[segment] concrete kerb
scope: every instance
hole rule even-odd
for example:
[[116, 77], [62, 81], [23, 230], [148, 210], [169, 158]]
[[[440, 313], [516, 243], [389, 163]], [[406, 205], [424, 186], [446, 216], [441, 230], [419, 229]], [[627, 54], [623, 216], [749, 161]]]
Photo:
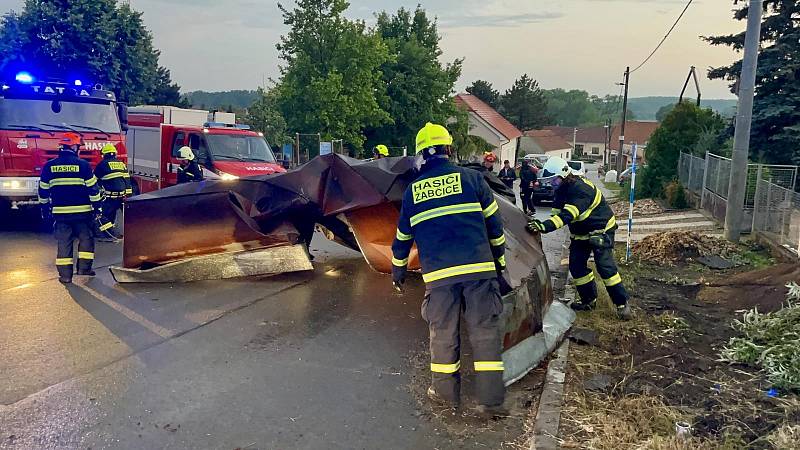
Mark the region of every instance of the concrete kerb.
[[[531, 450], [547, 450], [560, 448], [558, 433], [559, 433], [561, 409], [563, 404], [563, 395], [569, 348], [569, 339], [564, 339], [555, 353], [555, 357], [549, 363], [544, 386], [541, 395], [535, 419], [534, 432], [530, 445]], [[569, 283], [570, 277], [567, 264], [563, 263], [568, 254], [568, 249], [566, 246], [561, 258], [562, 264], [553, 272], [554, 280], [554, 291], [556, 299], [549, 309], [563, 312], [570, 317], [569, 321], [570, 327], [575, 319], [575, 313], [565, 304], [575, 298], [575, 290]]]

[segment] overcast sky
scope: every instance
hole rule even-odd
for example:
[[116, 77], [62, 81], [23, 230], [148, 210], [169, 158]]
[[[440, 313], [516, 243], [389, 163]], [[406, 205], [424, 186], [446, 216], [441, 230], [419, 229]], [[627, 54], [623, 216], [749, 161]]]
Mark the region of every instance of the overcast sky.
[[[351, 0], [350, 17], [374, 21], [372, 12], [382, 10], [393, 11], [402, 6], [413, 8], [418, 2], [439, 20], [445, 60], [465, 56], [464, 71], [456, 89], [462, 90], [475, 79], [487, 79], [502, 91], [520, 74], [527, 72], [546, 88], [580, 88], [595, 94], [619, 93], [615, 83], [619, 81], [626, 65], [636, 66], [650, 53], [680, 13], [688, 0]], [[156, 46], [162, 51], [161, 63], [169, 69], [184, 91], [201, 90], [253, 89], [278, 73], [278, 60], [275, 45], [280, 35], [286, 31], [275, 2], [271, 0], [129, 0], [133, 7], [144, 12], [144, 21], [154, 34]], [[700, 40], [698, 36], [741, 32], [746, 25], [732, 20], [732, 0], [695, 0], [682, 21], [656, 56], [631, 79], [631, 96], [665, 95], [678, 96], [691, 64], [702, 72], [701, 88], [705, 98], [732, 98], [725, 82], [706, 80], [706, 68], [730, 63], [736, 56], [729, 48], [714, 48]], [[23, 0], [0, 0], [0, 12], [21, 8]]]

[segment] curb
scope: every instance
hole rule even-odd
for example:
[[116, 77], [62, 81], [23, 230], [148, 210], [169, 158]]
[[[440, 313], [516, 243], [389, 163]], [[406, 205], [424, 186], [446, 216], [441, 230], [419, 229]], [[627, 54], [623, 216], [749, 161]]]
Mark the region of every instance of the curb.
[[[558, 436], [560, 424], [560, 418], [564, 394], [564, 387], [569, 349], [569, 340], [565, 335], [564, 340], [555, 352], [555, 356], [549, 363], [545, 381], [536, 414], [533, 437], [530, 444], [530, 450], [555, 450], [560, 449], [560, 440]], [[566, 264], [562, 264], [553, 272], [554, 282], [554, 292], [562, 292], [561, 299], [554, 299], [554, 302], [574, 300], [576, 293], [573, 286], [568, 283], [571, 278]], [[564, 246], [561, 261], [565, 260], [568, 255], [568, 246]]]

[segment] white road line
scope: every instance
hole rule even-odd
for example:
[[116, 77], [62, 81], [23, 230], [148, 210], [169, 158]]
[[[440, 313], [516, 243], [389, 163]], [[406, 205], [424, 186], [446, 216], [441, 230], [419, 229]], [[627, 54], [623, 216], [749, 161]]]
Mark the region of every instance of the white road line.
[[89, 294], [121, 314], [130, 320], [133, 321], [157, 335], [163, 338], [169, 338], [178, 333], [156, 324], [138, 313], [114, 301], [102, 294], [84, 284], [73, 283], [75, 286], [81, 288]]

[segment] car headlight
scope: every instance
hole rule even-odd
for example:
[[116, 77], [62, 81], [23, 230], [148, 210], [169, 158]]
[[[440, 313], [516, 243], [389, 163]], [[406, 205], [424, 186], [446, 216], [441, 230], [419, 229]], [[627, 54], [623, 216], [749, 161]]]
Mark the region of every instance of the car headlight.
[[221, 179], [224, 181], [236, 180], [239, 179], [239, 176], [234, 175], [219, 171], [218, 173]]

